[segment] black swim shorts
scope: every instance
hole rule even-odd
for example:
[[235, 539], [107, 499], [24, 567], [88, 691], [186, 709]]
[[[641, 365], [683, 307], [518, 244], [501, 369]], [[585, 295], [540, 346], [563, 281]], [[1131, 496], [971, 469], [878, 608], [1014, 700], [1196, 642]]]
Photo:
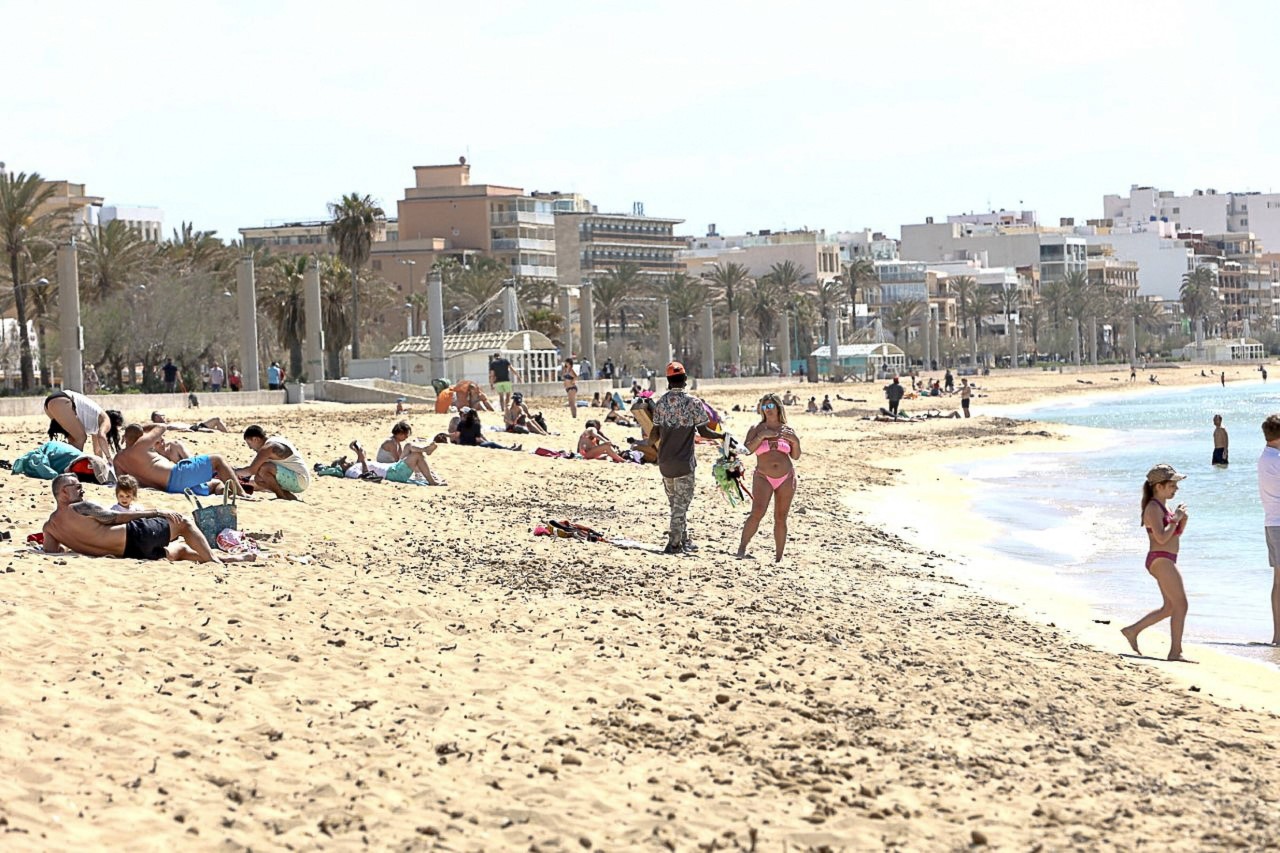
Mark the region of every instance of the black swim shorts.
[[1227, 448], [1215, 447], [1213, 451], [1211, 464], [1224, 466], [1228, 464]]
[[157, 560], [166, 557], [166, 549], [171, 540], [169, 522], [166, 518], [155, 517], [131, 520], [126, 525], [126, 541], [124, 558], [147, 560]]

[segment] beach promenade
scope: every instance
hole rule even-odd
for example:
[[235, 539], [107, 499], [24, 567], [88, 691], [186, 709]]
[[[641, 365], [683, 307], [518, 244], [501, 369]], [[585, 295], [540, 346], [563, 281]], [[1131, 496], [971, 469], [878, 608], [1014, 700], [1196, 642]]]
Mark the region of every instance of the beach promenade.
[[[730, 508], [711, 484], [712, 448], [702, 449], [689, 530], [703, 550], [680, 559], [603, 544], [531, 536], [534, 524], [567, 518], [660, 547], [668, 509], [656, 468], [444, 446], [430, 458], [446, 489], [318, 478], [299, 504], [265, 500], [240, 505], [242, 528], [284, 535], [261, 564], [221, 567], [38, 555], [20, 547], [53, 508], [47, 483], [15, 476], [0, 479], [0, 518], [15, 540], [0, 551], [0, 719], [0, 826], [6, 849], [122, 849], [679, 850], [1070, 849], [1258, 849], [1274, 844], [1280, 785], [1275, 671], [1212, 658], [1193, 668], [1122, 658], [1123, 641], [1091, 624], [1036, 619], [1043, 602], [1003, 603], [979, 590], [959, 563], [975, 539], [961, 489], [942, 472], [949, 455], [1064, 446], [1087, 437], [989, 412], [1061, 393], [1141, 393], [1124, 370], [980, 377], [973, 418], [896, 425], [859, 418], [882, 404], [880, 385], [768, 385], [803, 397], [832, 393], [836, 417], [788, 414], [804, 445], [786, 560], [772, 564], [768, 516], [750, 562], [733, 560], [745, 510]], [[201, 413], [224, 415], [231, 434], [182, 434], [192, 452], [222, 452], [243, 465], [251, 456], [238, 434], [251, 421], [292, 438], [311, 463], [345, 455], [353, 437], [372, 447], [397, 419], [390, 407], [313, 404], [218, 411], [212, 394]], [[755, 420], [752, 389], [708, 393], [738, 436]], [[579, 429], [558, 398], [531, 401], [562, 434], [524, 444], [571, 449]], [[0, 419], [0, 459], [35, 446], [45, 421]], [[409, 417], [417, 436], [440, 432], [448, 417], [420, 412]], [[1208, 382], [1187, 368], [1158, 371], [1162, 385]], [[183, 510], [184, 500], [144, 490], [141, 504]], [[112, 503], [109, 490], [88, 488], [88, 499]], [[956, 396], [930, 404], [958, 410]]]

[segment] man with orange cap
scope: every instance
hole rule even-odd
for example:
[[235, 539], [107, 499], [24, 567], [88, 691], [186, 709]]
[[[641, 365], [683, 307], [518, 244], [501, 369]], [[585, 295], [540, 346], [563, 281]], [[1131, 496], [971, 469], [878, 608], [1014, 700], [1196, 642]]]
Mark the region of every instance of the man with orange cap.
[[709, 428], [709, 417], [702, 401], [686, 392], [687, 375], [683, 364], [673, 361], [666, 368], [668, 391], [655, 402], [652, 428], [648, 440], [658, 448], [658, 462], [670, 508], [670, 521], [667, 544], [663, 553], [672, 554], [690, 553], [699, 549], [689, 541], [687, 529], [687, 511], [694, 495], [695, 447], [695, 434], [701, 434], [714, 440], [722, 438]]

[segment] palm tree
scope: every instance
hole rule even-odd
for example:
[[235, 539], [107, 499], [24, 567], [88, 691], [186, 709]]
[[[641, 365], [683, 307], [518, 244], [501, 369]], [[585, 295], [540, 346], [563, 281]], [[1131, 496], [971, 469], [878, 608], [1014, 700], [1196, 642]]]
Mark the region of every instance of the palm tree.
[[630, 262], [622, 262], [617, 268], [609, 270], [595, 280], [590, 288], [597, 317], [604, 320], [606, 344], [611, 340], [611, 320], [621, 309], [625, 301], [635, 295], [641, 286], [641, 274], [638, 266]]
[[765, 275], [750, 281], [744, 296], [742, 310], [747, 317], [754, 321], [760, 344], [760, 365], [763, 369], [766, 365], [765, 342], [773, 337], [776, 321], [782, 313], [783, 295], [773, 276]]
[[306, 256], [274, 257], [264, 271], [264, 287], [258, 291], [258, 309], [271, 321], [281, 344], [289, 350], [289, 378], [299, 382], [303, 369], [303, 344], [305, 337], [305, 315], [304, 278], [308, 262]]
[[55, 191], [53, 186], [45, 183], [38, 173], [29, 174], [0, 171], [0, 242], [8, 258], [19, 333], [21, 386], [24, 391], [30, 390], [34, 381], [32, 354], [27, 331], [26, 297], [23, 278], [23, 262], [30, 259], [30, 239], [53, 231], [57, 210], [40, 212], [40, 208], [52, 199]]
[[686, 327], [690, 322], [696, 325], [701, 321], [701, 314], [710, 297], [706, 284], [684, 273], [678, 273], [656, 281], [652, 289], [657, 297], [667, 299], [669, 314], [673, 321], [673, 344], [676, 351], [684, 351]]
[[352, 300], [350, 331], [353, 360], [360, 358], [359, 345], [359, 298], [358, 273], [369, 258], [374, 229], [377, 224], [385, 221], [385, 213], [370, 196], [352, 193], [342, 197], [339, 202], [328, 204], [332, 220], [329, 227], [329, 236], [337, 246], [339, 257], [350, 271]]
[[[892, 304], [887, 313], [887, 321], [894, 335], [895, 341], [902, 348], [904, 355], [908, 353], [909, 333], [910, 328], [915, 325], [920, 317], [926, 309], [927, 303], [924, 299], [900, 299]], [[908, 355], [908, 364], [910, 359]]]
[[1066, 293], [1066, 307], [1072, 318], [1073, 344], [1076, 365], [1080, 366], [1083, 353], [1083, 324], [1085, 319], [1090, 316], [1094, 310], [1095, 294], [1093, 286], [1085, 272], [1074, 271], [1064, 276], [1063, 283]]
[[526, 323], [529, 329], [541, 332], [550, 338], [554, 339], [559, 336], [562, 330], [563, 319], [561, 315], [547, 308], [538, 307], [528, 310], [525, 314]]
[[479, 256], [472, 259], [469, 265], [446, 264], [441, 267], [442, 279], [447, 285], [451, 298], [458, 300], [467, 311], [474, 312], [479, 329], [484, 330], [491, 313], [493, 303], [510, 276], [510, 268], [493, 257]]
[[740, 373], [741, 347], [740, 319], [742, 298], [740, 294], [750, 278], [749, 269], [744, 265], [730, 261], [722, 264], [718, 262], [713, 264], [711, 272], [706, 274], [706, 278], [719, 290], [727, 309], [730, 345], [730, 359], [735, 373]]
[[344, 348], [340, 342], [349, 338], [351, 334], [353, 300], [349, 298], [347, 287], [351, 277], [350, 272], [340, 259], [330, 257], [320, 259], [322, 325], [327, 339], [336, 343], [326, 348], [327, 361], [326, 376], [336, 379], [342, 376], [342, 362], [341, 355]]
[[135, 283], [141, 273], [149, 268], [156, 248], [125, 222], [117, 219], [95, 229], [80, 245], [80, 263], [82, 280], [88, 287], [82, 291], [87, 301], [105, 298]]
[[1215, 268], [1208, 266], [1201, 266], [1184, 274], [1180, 288], [1180, 298], [1184, 310], [1194, 327], [1194, 335], [1198, 350], [1203, 349], [1203, 334], [1204, 328], [1201, 321], [1208, 321], [1215, 313], [1217, 298], [1214, 289], [1218, 283]]
[[860, 290], [865, 290], [865, 286], [878, 282], [878, 277], [873, 259], [865, 257], [858, 257], [843, 266], [842, 280], [848, 292], [850, 304], [857, 306], [858, 302], [857, 296]]
[[786, 260], [772, 265], [768, 274], [773, 279], [783, 295], [786, 302], [790, 303], [797, 289], [809, 280], [810, 276], [802, 266], [790, 260]]
[[[998, 296], [990, 289], [975, 285], [970, 292], [966, 311], [972, 322], [971, 331], [971, 354], [974, 365], [978, 363], [977, 358], [979, 339], [982, 335], [983, 319], [988, 316], [1000, 313], [1000, 305]], [[983, 361], [985, 365], [986, 357], [984, 353]]]

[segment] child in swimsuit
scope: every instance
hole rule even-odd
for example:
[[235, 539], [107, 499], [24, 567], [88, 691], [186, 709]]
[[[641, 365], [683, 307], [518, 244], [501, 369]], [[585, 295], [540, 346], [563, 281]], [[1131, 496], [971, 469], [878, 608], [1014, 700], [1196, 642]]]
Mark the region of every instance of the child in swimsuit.
[[1157, 580], [1163, 599], [1162, 605], [1132, 625], [1122, 629], [1122, 633], [1135, 653], [1140, 653], [1137, 638], [1142, 631], [1166, 618], [1171, 620], [1171, 642], [1168, 659], [1172, 661], [1187, 661], [1182, 652], [1182, 637], [1188, 606], [1182, 579], [1176, 564], [1181, 536], [1186, 527], [1187, 515], [1185, 505], [1180, 504], [1171, 513], [1166, 505], [1176, 494], [1179, 482], [1186, 477], [1167, 464], [1160, 464], [1149, 470], [1143, 487], [1142, 508], [1142, 522], [1148, 533], [1149, 547], [1145, 562], [1148, 572]]
[[752, 510], [745, 523], [737, 556], [741, 559], [747, 558], [746, 549], [755, 534], [771, 500], [774, 504], [775, 562], [782, 559], [787, 536], [787, 515], [796, 490], [797, 482], [793, 461], [800, 457], [800, 441], [793, 429], [787, 425], [785, 410], [778, 395], [770, 393], [763, 396], [756, 408], [762, 419], [749, 430], [745, 442], [746, 448], [758, 457], [752, 491]]

